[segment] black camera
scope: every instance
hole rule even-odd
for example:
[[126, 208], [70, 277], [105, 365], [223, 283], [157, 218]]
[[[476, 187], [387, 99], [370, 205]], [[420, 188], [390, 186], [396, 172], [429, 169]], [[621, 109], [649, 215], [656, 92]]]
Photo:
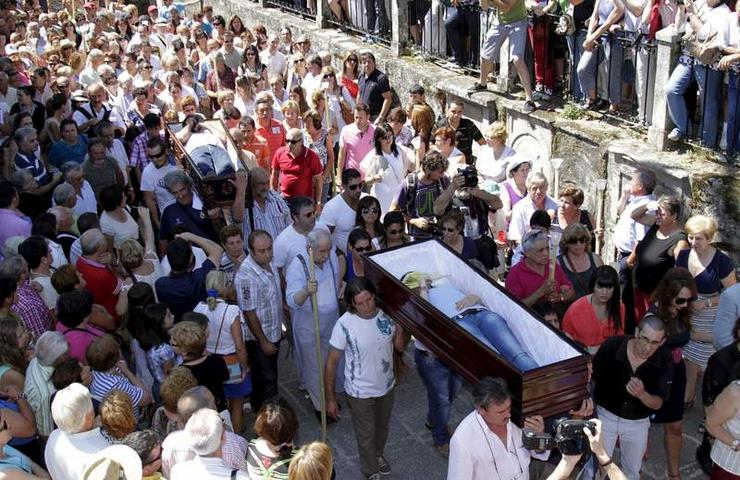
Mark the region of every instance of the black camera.
[[527, 429], [523, 430], [522, 439], [524, 447], [530, 450], [540, 451], [556, 448], [564, 455], [579, 455], [589, 450], [589, 441], [586, 435], [583, 431], [584, 427], [589, 429], [595, 436], [596, 432], [596, 426], [593, 422], [586, 420], [578, 420], [563, 418], [554, 421], [553, 427], [554, 435], [543, 433], [534, 432]]
[[478, 177], [477, 170], [474, 166], [470, 165], [465, 166], [457, 169], [458, 174], [462, 175], [464, 179], [464, 187], [469, 188], [473, 188], [478, 186]]

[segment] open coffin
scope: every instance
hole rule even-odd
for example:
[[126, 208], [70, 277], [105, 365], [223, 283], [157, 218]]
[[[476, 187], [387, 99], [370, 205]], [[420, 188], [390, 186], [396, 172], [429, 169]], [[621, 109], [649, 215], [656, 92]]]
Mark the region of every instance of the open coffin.
[[[547, 417], [566, 413], [571, 409], [577, 409], [586, 395], [588, 353], [540, 318], [496, 283], [473, 267], [454, 251], [435, 238], [369, 254], [364, 257], [366, 277], [377, 287], [379, 306], [406, 330], [417, 338], [439, 358], [468, 381], [473, 383], [486, 376], [501, 377], [507, 381], [512, 394], [512, 415], [515, 420], [537, 414]], [[523, 372], [465, 330], [436, 308], [406, 287], [400, 280], [403, 275], [414, 270], [445, 276], [459, 290], [467, 294], [477, 294], [489, 309], [505, 318], [514, 335], [538, 364], [537, 368]]]
[[[170, 147], [178, 163], [191, 178], [195, 189], [198, 193], [206, 210], [219, 207], [230, 207], [233, 203], [236, 191], [235, 187], [230, 180], [234, 180], [234, 174], [230, 174], [204, 178], [171, 127], [167, 124], [165, 132], [166, 142]], [[247, 164], [244, 156], [229, 133], [222, 120], [209, 120], [201, 122], [226, 137], [226, 149], [236, 170], [248, 170], [256, 166]]]

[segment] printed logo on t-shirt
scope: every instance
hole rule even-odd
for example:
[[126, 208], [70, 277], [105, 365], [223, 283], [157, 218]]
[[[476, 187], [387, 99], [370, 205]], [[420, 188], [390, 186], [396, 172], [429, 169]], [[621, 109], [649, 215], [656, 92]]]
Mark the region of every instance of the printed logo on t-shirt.
[[390, 336], [392, 333], [392, 328], [393, 324], [391, 320], [382, 312], [376, 319], [376, 324], [380, 333], [386, 336]]

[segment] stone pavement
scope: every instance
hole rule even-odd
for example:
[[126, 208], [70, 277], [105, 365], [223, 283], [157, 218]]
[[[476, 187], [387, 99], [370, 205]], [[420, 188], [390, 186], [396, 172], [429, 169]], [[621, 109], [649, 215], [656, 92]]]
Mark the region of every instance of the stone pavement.
[[[392, 468], [390, 479], [417, 480], [446, 480], [447, 461], [433, 449], [431, 434], [424, 426], [426, 411], [426, 393], [423, 385], [413, 366], [413, 347], [411, 344], [405, 358], [411, 367], [395, 390], [395, 400], [386, 452], [386, 457]], [[299, 416], [300, 428], [297, 443], [303, 444], [320, 438], [319, 422], [315, 418], [311, 402], [299, 391], [292, 359], [288, 357], [286, 342], [280, 352], [280, 393], [293, 407]], [[340, 401], [343, 407], [341, 420], [327, 428], [327, 439], [333, 450], [338, 480], [360, 480], [364, 478], [360, 471], [355, 439], [352, 428], [349, 409], [341, 396]], [[682, 455], [681, 474], [683, 480], [707, 478], [694, 460], [694, 452], [700, 441], [697, 428], [702, 416], [698, 404], [686, 414], [684, 429], [684, 446]], [[667, 478], [661, 426], [653, 426], [650, 432], [648, 457], [643, 464], [643, 480], [662, 480]], [[456, 426], [472, 409], [472, 400], [467, 384], [453, 405], [451, 417], [451, 426]], [[249, 415], [247, 422], [253, 421], [255, 416]]]

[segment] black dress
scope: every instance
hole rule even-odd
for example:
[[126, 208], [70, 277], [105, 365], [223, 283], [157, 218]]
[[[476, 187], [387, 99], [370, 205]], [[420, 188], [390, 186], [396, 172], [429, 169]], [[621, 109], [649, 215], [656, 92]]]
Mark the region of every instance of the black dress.
[[184, 365], [192, 372], [199, 385], [204, 386], [215, 396], [217, 410], [222, 411], [227, 409], [226, 399], [223, 387], [224, 382], [229, 379], [229, 374], [227, 366], [224, 360], [221, 356], [213, 354], [209, 354], [205, 360], [195, 365]]
[[657, 238], [658, 226], [654, 225], [647, 232], [636, 248], [636, 261], [633, 271], [633, 284], [635, 288], [648, 295], [652, 293], [665, 275], [675, 264], [675, 258], [672, 253], [676, 244], [687, 239], [687, 234], [681, 230], [664, 239]]

